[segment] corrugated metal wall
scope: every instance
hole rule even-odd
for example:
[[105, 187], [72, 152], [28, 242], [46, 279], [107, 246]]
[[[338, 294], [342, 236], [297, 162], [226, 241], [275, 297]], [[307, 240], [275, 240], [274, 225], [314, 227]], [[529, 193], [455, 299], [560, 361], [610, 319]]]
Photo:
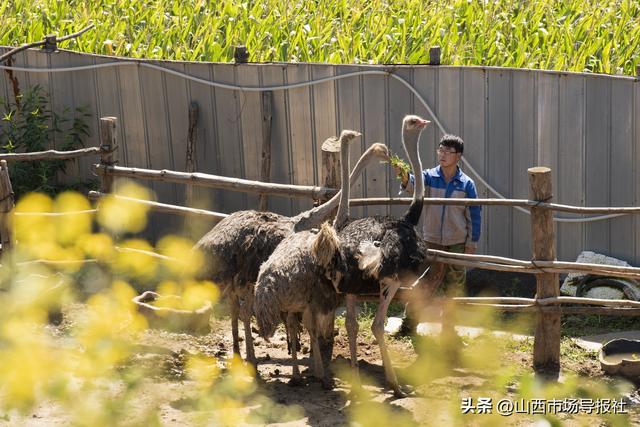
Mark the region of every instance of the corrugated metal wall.
[[[419, 66], [361, 66], [314, 64], [229, 64], [162, 62], [151, 63], [209, 80], [241, 85], [266, 86], [300, 82], [362, 70], [389, 70], [410, 82], [425, 99], [448, 132], [462, 135], [466, 144], [465, 158], [489, 184], [509, 198], [528, 198], [528, 167], [539, 165], [552, 167], [555, 202], [581, 206], [637, 206], [640, 199], [640, 116], [640, 86], [635, 78], [569, 73], [477, 67]], [[200, 108], [196, 151], [197, 171], [258, 180], [260, 173], [262, 138], [261, 94], [216, 88], [145, 67], [123, 66], [62, 73], [39, 74], [15, 72], [22, 89], [39, 82], [50, 90], [54, 108], [88, 105], [91, 112], [92, 145], [96, 145], [99, 116], [115, 116], [119, 118], [120, 164], [134, 167], [185, 170], [189, 103], [196, 102]], [[325, 139], [346, 128], [364, 131], [363, 143], [352, 147], [352, 163], [367, 145], [380, 140], [402, 155], [399, 124], [407, 112], [430, 117], [419, 101], [402, 83], [381, 75], [366, 75], [273, 93], [272, 160], [272, 182], [320, 185], [320, 146]], [[640, 264], [640, 219], [636, 215], [602, 221], [558, 224], [558, 257], [563, 260], [574, 260], [581, 250], [594, 250]], [[481, 253], [526, 258], [530, 257], [529, 216], [508, 207], [484, 207]], [[34, 50], [18, 54], [14, 66], [63, 67], [109, 63], [118, 59], [62, 51], [50, 54]], [[396, 195], [397, 183], [382, 164], [369, 167], [351, 194], [355, 197]], [[257, 207], [257, 196], [222, 191], [200, 190], [196, 193], [214, 209], [225, 212]], [[435, 165], [435, 147], [442, 133], [433, 124], [420, 139], [423, 166]], [[152, 184], [160, 202], [184, 204], [184, 188], [175, 184]], [[311, 206], [311, 201], [270, 197], [269, 208], [289, 215]], [[154, 215], [150, 233], [155, 236], [177, 229], [183, 220], [163, 215]], [[353, 215], [403, 212], [403, 207], [353, 208]], [[12, 95], [6, 73], [0, 84], [0, 97]], [[88, 174], [91, 159], [80, 160], [79, 173]], [[480, 197], [495, 197], [480, 184]]]

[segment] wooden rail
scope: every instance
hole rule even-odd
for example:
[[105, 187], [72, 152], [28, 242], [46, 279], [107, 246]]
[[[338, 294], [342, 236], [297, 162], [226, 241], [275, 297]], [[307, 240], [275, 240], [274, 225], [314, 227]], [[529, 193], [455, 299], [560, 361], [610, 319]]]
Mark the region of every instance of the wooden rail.
[[531, 273], [574, 273], [595, 274], [625, 278], [640, 279], [640, 268], [586, 263], [553, 261], [529, 261], [486, 255], [476, 255], [452, 253], [439, 250], [427, 249], [427, 255], [433, 261], [476, 268], [480, 268], [501, 271], [505, 271]]
[[93, 166], [94, 171], [100, 176], [123, 177], [202, 186], [205, 187], [253, 193], [277, 195], [287, 197], [320, 199], [336, 195], [337, 189], [315, 186], [308, 186], [267, 183], [237, 178], [233, 178], [202, 173], [188, 173], [169, 170], [158, 170], [112, 166], [98, 164]]
[[29, 161], [46, 160], [67, 160], [87, 156], [100, 154], [100, 147], [89, 147], [86, 148], [68, 151], [49, 150], [37, 152], [17, 153], [0, 153], [0, 160], [16, 161], [25, 160]]

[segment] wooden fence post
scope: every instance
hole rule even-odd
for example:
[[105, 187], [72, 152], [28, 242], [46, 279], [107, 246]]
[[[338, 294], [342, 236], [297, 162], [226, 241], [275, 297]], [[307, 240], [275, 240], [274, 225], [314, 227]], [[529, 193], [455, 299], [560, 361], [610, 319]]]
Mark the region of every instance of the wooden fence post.
[[[100, 147], [101, 153], [100, 162], [102, 166], [111, 166], [117, 163], [116, 148], [117, 150], [116, 134], [115, 130], [117, 121], [117, 117], [104, 117], [100, 119]], [[103, 193], [109, 193], [112, 191], [113, 183], [113, 177], [103, 172], [101, 175], [101, 187], [100, 191]]]
[[441, 61], [441, 47], [439, 46], [434, 46], [429, 49], [429, 65], [440, 65]]
[[[262, 152], [261, 157], [262, 161], [261, 166], [261, 172], [260, 179], [264, 182], [270, 182], [271, 176], [271, 139], [272, 117], [272, 106], [273, 94], [270, 90], [262, 93], [261, 99], [262, 103]], [[259, 205], [258, 209], [261, 211], [266, 211], [268, 207], [268, 200], [266, 194], [261, 194], [259, 198]]]
[[[534, 369], [537, 374], [557, 378], [560, 367], [560, 321], [561, 315], [558, 307], [538, 311], [534, 339], [534, 354], [533, 359]], [[556, 261], [556, 249], [555, 234], [552, 211], [548, 209], [539, 207], [531, 207], [531, 226], [533, 261]], [[528, 169], [530, 186], [529, 199], [541, 202], [550, 202], [553, 197], [552, 189], [551, 170], [546, 167], [533, 167]], [[536, 299], [559, 296], [559, 282], [557, 273], [536, 273], [537, 287]]]
[[[340, 143], [336, 137], [330, 137], [323, 142], [321, 149], [322, 177], [324, 186], [328, 188], [340, 188], [341, 184], [340, 163]], [[318, 201], [318, 205], [327, 201], [330, 197], [328, 196]]]
[[0, 230], [1, 252], [5, 253], [12, 248], [12, 235], [9, 222], [9, 214], [14, 206], [14, 195], [9, 175], [7, 160], [0, 160]]
[[[199, 108], [197, 102], [192, 102], [189, 107], [189, 111], [188, 116], [189, 120], [186, 156], [186, 172], [192, 173], [196, 171], [195, 156], [195, 150], [197, 135], [197, 125], [199, 112]], [[186, 206], [193, 206], [194, 202], [194, 186], [187, 184], [185, 194]]]

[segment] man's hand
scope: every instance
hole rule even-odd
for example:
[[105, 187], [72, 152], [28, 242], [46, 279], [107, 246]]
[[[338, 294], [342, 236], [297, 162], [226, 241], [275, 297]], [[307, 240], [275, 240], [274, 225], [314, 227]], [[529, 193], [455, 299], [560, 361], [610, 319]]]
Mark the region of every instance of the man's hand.
[[465, 250], [464, 253], [467, 254], [475, 254], [476, 252], [476, 247], [472, 246], [465, 246]]
[[400, 179], [403, 187], [406, 187], [408, 183], [409, 179], [408, 174], [403, 171], [402, 168], [396, 165], [392, 165], [392, 169], [393, 168], [395, 173]]

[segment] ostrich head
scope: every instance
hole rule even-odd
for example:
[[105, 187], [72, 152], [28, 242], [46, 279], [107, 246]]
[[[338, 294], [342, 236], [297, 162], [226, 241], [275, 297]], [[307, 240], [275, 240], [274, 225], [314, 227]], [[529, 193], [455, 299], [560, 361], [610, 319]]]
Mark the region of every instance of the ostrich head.
[[388, 161], [389, 159], [389, 150], [387, 146], [381, 143], [375, 143], [370, 146], [369, 150], [371, 151], [372, 155], [374, 155], [378, 157], [384, 161]]
[[422, 118], [416, 115], [406, 115], [403, 120], [403, 131], [420, 133], [430, 122], [430, 121]]
[[341, 144], [348, 143], [352, 142], [355, 138], [360, 137], [362, 134], [359, 132], [351, 130], [343, 130], [339, 136], [339, 140]]

